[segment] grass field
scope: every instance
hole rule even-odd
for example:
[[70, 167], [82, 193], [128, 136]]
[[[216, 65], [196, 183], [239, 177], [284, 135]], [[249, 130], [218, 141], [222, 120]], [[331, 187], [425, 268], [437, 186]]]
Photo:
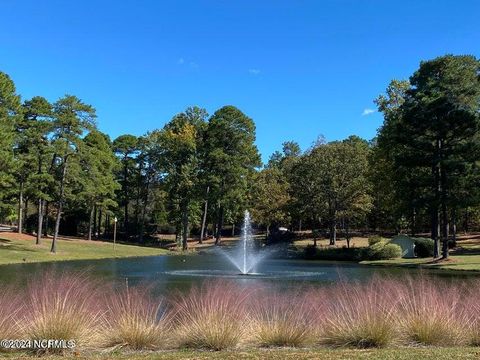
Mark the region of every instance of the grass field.
[[[446, 270], [473, 271], [480, 271], [480, 236], [476, 234], [459, 236], [459, 240], [457, 243], [457, 248], [450, 251], [450, 257], [448, 261], [434, 261], [430, 258], [397, 259], [387, 260], [363, 261], [360, 263], [365, 265], [380, 266], [410, 267]], [[354, 237], [351, 241], [351, 247], [364, 247], [368, 246], [368, 237]], [[294, 245], [301, 251], [308, 245], [314, 243], [312, 238], [294, 241]], [[329, 239], [321, 239], [317, 241], [318, 247], [328, 247]], [[336, 247], [341, 248], [346, 246], [346, 241], [338, 238]]]
[[26, 235], [16, 236], [17, 234], [2, 232], [0, 235], [0, 264], [26, 263], [39, 262], [90, 259], [114, 258], [142, 256], [161, 255], [169, 253], [169, 251], [164, 249], [136, 246], [120, 244], [116, 244], [114, 251], [112, 243], [98, 241], [76, 240], [58, 240], [57, 249], [57, 254], [50, 253], [51, 239], [42, 239], [42, 245], [35, 245], [35, 241], [34, 237]]
[[[285, 359], [289, 360], [312, 359], [332, 360], [351, 359], [396, 360], [423, 359], [427, 360], [476, 359], [480, 358], [480, 348], [441, 348], [425, 347], [423, 348], [396, 348], [363, 350], [345, 349], [315, 349], [311, 350], [283, 349], [260, 349], [244, 351], [220, 351], [216, 352], [206, 351], [183, 351], [107, 353], [76, 353], [64, 356], [44, 356], [40, 359], [58, 360], [75, 359], [82, 359], [105, 360], [109, 359], [118, 360], [160, 360], [199, 359], [237, 360], [241, 359], [276, 360]], [[34, 359], [39, 357], [26, 353], [2, 354], [8, 359]]]
[[373, 261], [364, 261], [360, 263], [362, 264], [380, 266], [416, 267], [425, 268], [447, 270], [476, 271], [480, 271], [480, 254], [458, 255], [451, 254], [448, 261], [433, 262], [431, 258], [421, 259], [423, 258], [407, 259], [379, 260]]
[[449, 261], [434, 261], [430, 258], [400, 259], [370, 261], [363, 261], [362, 264], [382, 266], [418, 267], [435, 269], [448, 270], [473, 271], [480, 271], [480, 240], [477, 235], [474, 236], [461, 238], [457, 243], [457, 248], [450, 251]]

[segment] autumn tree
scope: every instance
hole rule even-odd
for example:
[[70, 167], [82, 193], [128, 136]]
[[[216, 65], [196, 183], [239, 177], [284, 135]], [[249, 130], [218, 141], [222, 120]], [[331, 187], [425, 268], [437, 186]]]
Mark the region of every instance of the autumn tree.
[[254, 200], [252, 204], [252, 212], [253, 218], [257, 224], [266, 226], [268, 236], [272, 225], [278, 225], [289, 220], [289, 216], [287, 206], [290, 200], [289, 191], [289, 185], [285, 177], [280, 169], [275, 166], [270, 168], [266, 168], [256, 174], [253, 179], [253, 188], [252, 195]]

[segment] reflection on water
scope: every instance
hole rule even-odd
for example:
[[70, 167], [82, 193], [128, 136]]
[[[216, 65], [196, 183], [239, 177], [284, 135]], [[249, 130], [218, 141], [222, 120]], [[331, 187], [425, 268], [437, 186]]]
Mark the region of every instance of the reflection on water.
[[[254, 275], [242, 275], [220, 256], [207, 253], [194, 256], [159, 256], [135, 258], [89, 260], [47, 263], [5, 265], [0, 267], [0, 285], [12, 283], [24, 284], [45, 272], [67, 272], [84, 271], [96, 279], [108, 282], [112, 281], [122, 283], [127, 279], [129, 284], [147, 283], [153, 285], [157, 291], [184, 290], [189, 288], [194, 284], [200, 284], [205, 280], [220, 278], [243, 284], [273, 287], [320, 286], [341, 280], [352, 281], [365, 281], [375, 275], [396, 277], [408, 274], [416, 275], [421, 272], [417, 269], [382, 268], [342, 262], [324, 262], [293, 259], [267, 259], [258, 266]], [[424, 271], [423, 274], [445, 274], [441, 272]]]

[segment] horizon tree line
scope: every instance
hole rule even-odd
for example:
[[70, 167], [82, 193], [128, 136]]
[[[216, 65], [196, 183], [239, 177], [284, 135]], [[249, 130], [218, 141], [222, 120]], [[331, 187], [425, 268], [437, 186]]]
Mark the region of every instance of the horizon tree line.
[[51, 252], [55, 252], [59, 235], [82, 235], [89, 239], [110, 237], [113, 216], [120, 217], [120, 233], [126, 241], [147, 242], [155, 233], [172, 232], [184, 250], [188, 248], [188, 238], [195, 234], [201, 243], [210, 232], [218, 246], [226, 230], [234, 232], [246, 208], [250, 209], [255, 222], [275, 242], [275, 230], [282, 225], [295, 230], [312, 230], [315, 239], [324, 235], [336, 246], [337, 236], [345, 237], [348, 246], [355, 231], [404, 232], [414, 235], [428, 231], [435, 244], [435, 256], [447, 257], [449, 245], [455, 244], [457, 229], [467, 231], [478, 228], [480, 221], [479, 175], [480, 145], [480, 61], [473, 56], [448, 55], [420, 63], [418, 70], [407, 80], [392, 80], [385, 92], [374, 101], [385, 120], [374, 139], [367, 141], [353, 135], [344, 140], [328, 142], [321, 137], [308, 149], [302, 151], [297, 143], [288, 140], [263, 166], [256, 146], [254, 121], [234, 106], [224, 106], [210, 116], [204, 108], [191, 107], [176, 115], [162, 127], [139, 137], [127, 133], [113, 140], [97, 129], [95, 109], [74, 96], [66, 95], [52, 103], [39, 95], [22, 102], [11, 79], [0, 71], [0, 220], [15, 222], [19, 233], [26, 231], [36, 233], [38, 244], [47, 233], [53, 236]]

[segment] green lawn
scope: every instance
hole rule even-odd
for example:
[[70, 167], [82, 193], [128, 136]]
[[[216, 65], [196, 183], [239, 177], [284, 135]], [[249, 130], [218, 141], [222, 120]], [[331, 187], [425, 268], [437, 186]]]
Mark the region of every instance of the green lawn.
[[424, 268], [447, 270], [476, 271], [480, 271], [480, 242], [477, 240], [464, 240], [458, 242], [458, 248], [450, 251], [449, 261], [432, 262], [432, 258], [399, 259], [386, 260], [366, 261], [360, 262], [363, 264], [383, 266], [419, 267]]
[[384, 266], [418, 267], [424, 268], [448, 270], [478, 271], [480, 271], [480, 254], [470, 254], [466, 255], [450, 255], [451, 260], [447, 262], [442, 262], [434, 263], [431, 258], [399, 259], [386, 260], [366, 261], [361, 262], [361, 264]]
[[56, 261], [88, 259], [96, 259], [122, 257], [161, 255], [169, 253], [167, 250], [156, 248], [143, 247], [130, 245], [116, 244], [114, 252], [112, 243], [97, 241], [75, 240], [58, 240], [57, 249], [57, 254], [50, 253], [51, 239], [43, 239], [41, 245], [35, 245], [33, 238], [28, 240], [6, 239], [0, 233], [0, 265], [5, 264]]
[[[174, 360], [181, 359], [202, 359], [235, 360], [243, 359], [274, 360], [312, 359], [333, 360], [348, 359], [399, 360], [422, 359], [441, 360], [464, 359], [478, 359], [480, 356], [480, 348], [433, 348], [425, 347], [423, 348], [397, 348], [364, 350], [346, 349], [323, 349], [305, 350], [283, 349], [258, 349], [243, 351], [221, 351], [217, 352], [201, 351], [175, 351], [153, 352], [119, 353], [115, 354], [109, 353], [78, 353], [74, 355], [66, 356], [44, 356], [39, 359], [59, 360], [72, 359], [84, 359], [105, 360], [109, 359], [128, 360], [152, 360], [156, 359], [163, 360], [170, 359]], [[6, 354], [7, 359], [31, 359], [38, 358], [33, 355], [23, 354]]]

